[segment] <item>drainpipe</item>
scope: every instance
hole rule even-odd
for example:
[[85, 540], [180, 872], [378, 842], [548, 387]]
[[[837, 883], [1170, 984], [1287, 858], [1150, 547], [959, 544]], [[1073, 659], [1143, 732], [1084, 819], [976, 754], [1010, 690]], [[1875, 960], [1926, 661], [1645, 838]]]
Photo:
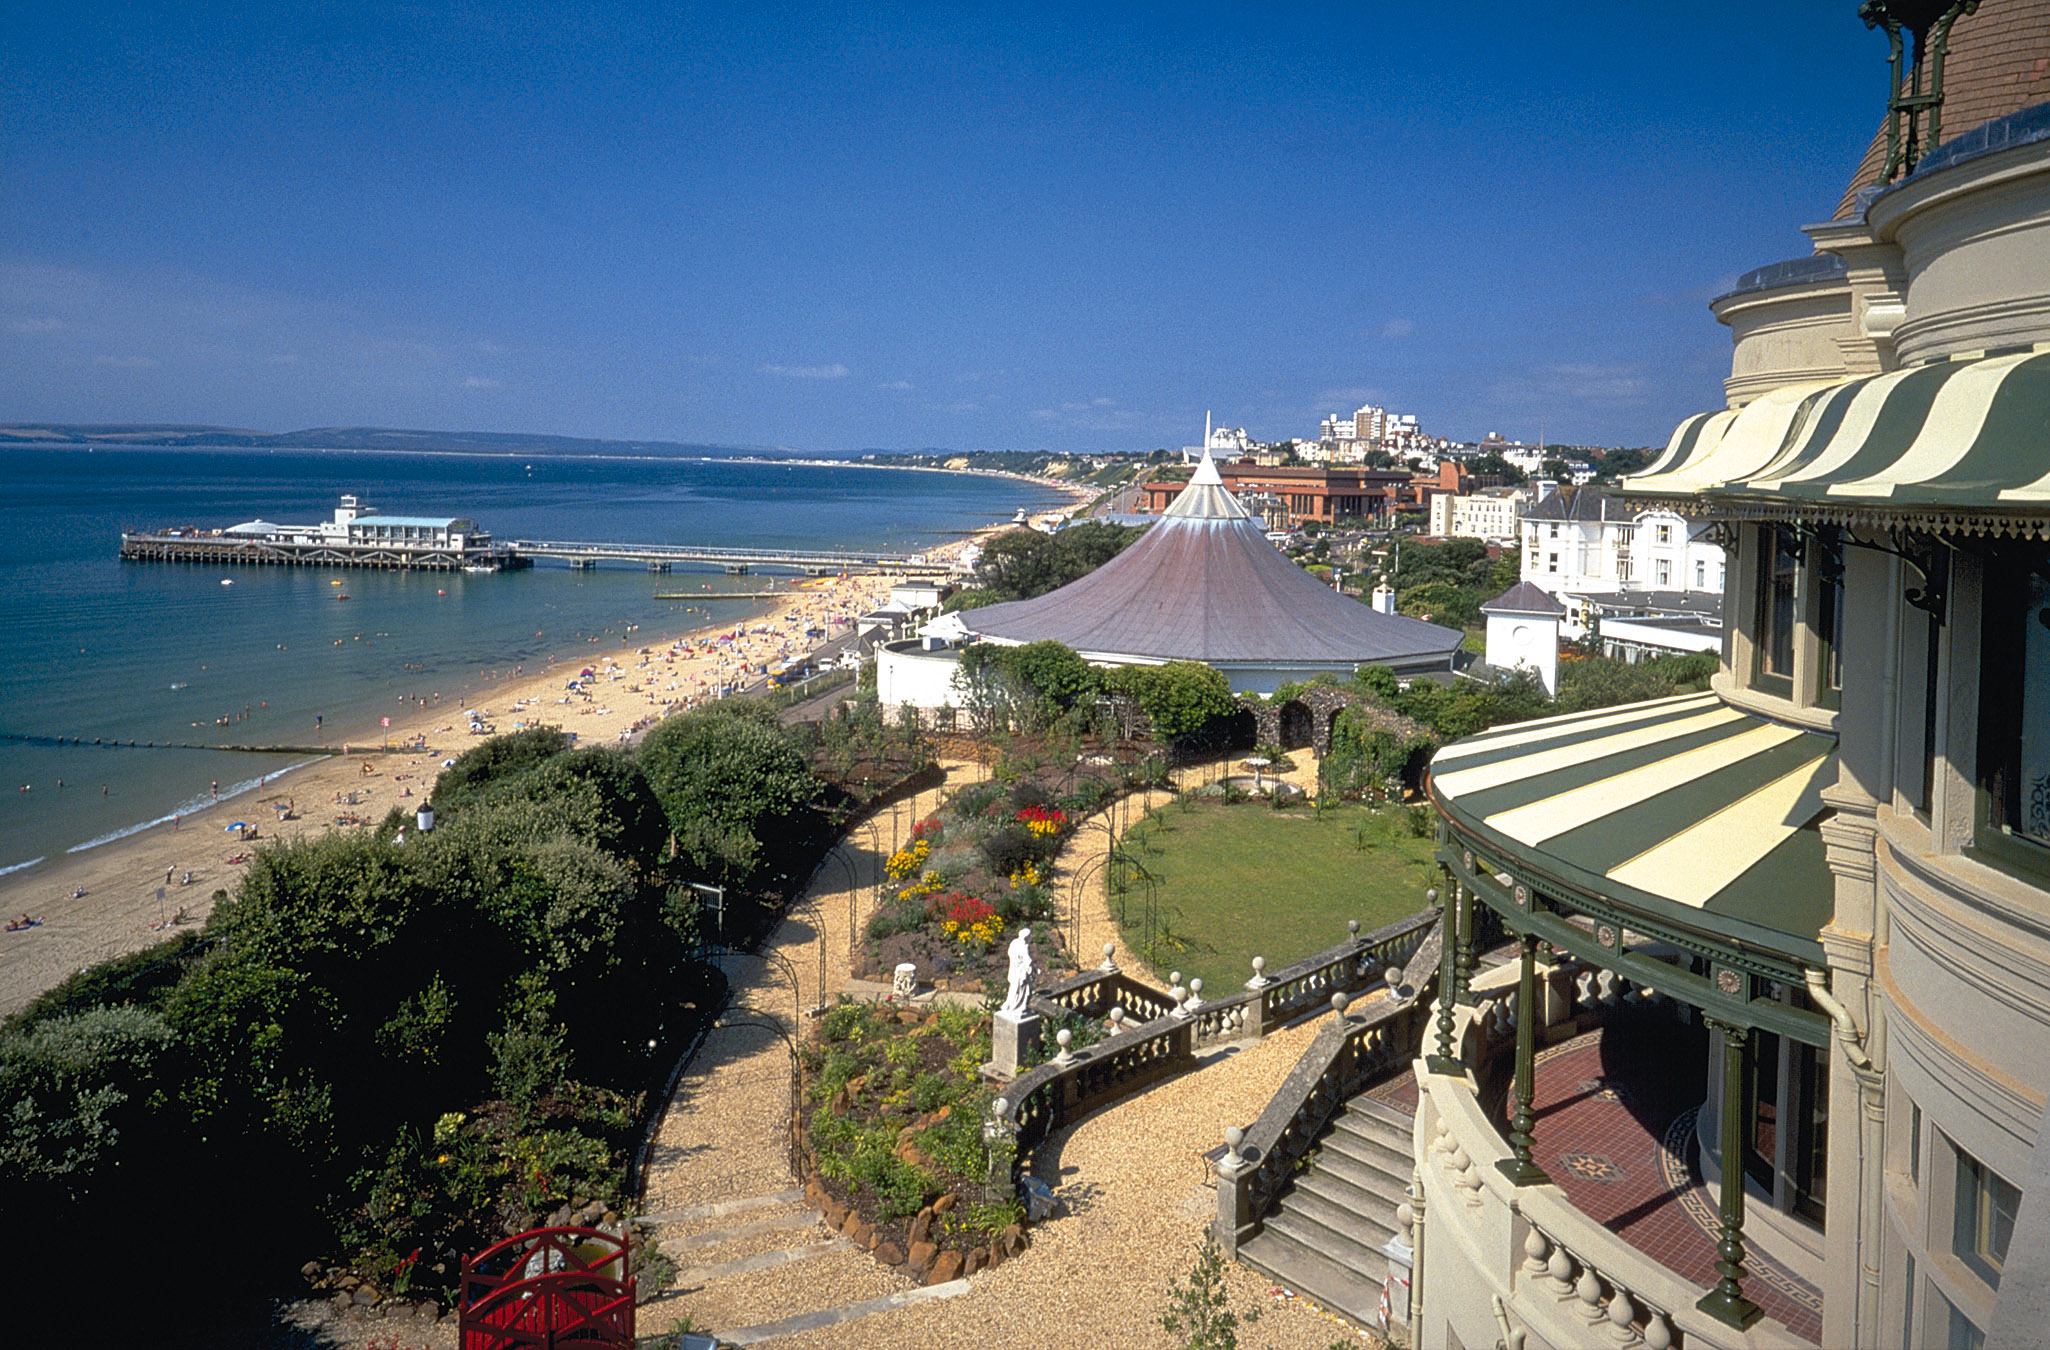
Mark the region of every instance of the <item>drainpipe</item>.
[[1884, 1120], [1883, 1074], [1868, 1054], [1861, 1034], [1849, 1010], [1831, 993], [1826, 973], [1810, 968], [1803, 972], [1810, 999], [1831, 1019], [1840, 1045], [1859, 1086], [1860, 1116], [1858, 1126], [1858, 1185], [1854, 1253], [1862, 1285], [1853, 1304], [1852, 1344], [1863, 1345], [1869, 1343], [1862, 1333], [1868, 1318], [1877, 1331], [1880, 1272], [1876, 1263], [1880, 1245], [1878, 1229], [1883, 1188], [1879, 1178], [1869, 1174], [1878, 1167], [1882, 1154], [1882, 1132]]

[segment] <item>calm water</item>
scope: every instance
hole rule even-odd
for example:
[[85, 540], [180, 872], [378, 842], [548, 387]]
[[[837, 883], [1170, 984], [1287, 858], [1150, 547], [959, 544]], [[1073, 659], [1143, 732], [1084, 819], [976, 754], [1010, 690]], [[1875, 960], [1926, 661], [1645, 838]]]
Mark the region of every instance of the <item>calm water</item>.
[[[659, 591], [761, 589], [761, 580], [686, 569], [659, 578], [627, 565], [580, 572], [544, 562], [531, 571], [489, 575], [123, 563], [116, 557], [121, 530], [182, 525], [222, 527], [259, 517], [291, 524], [328, 518], [340, 493], [355, 492], [388, 514], [469, 515], [497, 537], [769, 547], [841, 547], [917, 551], [1059, 497], [1026, 484], [977, 476], [894, 470], [703, 461], [416, 457], [384, 453], [154, 450], [0, 451], [0, 629], [8, 656], [0, 733], [147, 741], [315, 744], [317, 715], [327, 740], [370, 739], [403, 693], [459, 695], [486, 687], [493, 673], [576, 653], [592, 635], [615, 651], [628, 624], [641, 624], [635, 645], [756, 611], [756, 601], [656, 601]], [[209, 804], [217, 780], [224, 800], [294, 759], [199, 751], [60, 747], [0, 739], [0, 870], [15, 870]], [[209, 826], [236, 817], [225, 807], [204, 817]], [[337, 576], [352, 600], [335, 603]]]

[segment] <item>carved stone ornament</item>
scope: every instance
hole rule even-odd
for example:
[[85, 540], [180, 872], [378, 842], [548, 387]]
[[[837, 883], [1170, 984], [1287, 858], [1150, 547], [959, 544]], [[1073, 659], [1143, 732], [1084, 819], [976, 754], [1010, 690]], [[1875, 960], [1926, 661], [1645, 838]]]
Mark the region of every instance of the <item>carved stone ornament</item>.
[[1598, 944], [1605, 948], [1613, 949], [1616, 945], [1617, 935], [1615, 928], [1607, 924], [1601, 924], [1596, 929], [1595, 935]]
[[1727, 968], [1719, 969], [1716, 975], [1716, 985], [1721, 992], [1731, 997], [1739, 997], [1744, 979], [1738, 971]]
[[1518, 882], [1512, 889], [1512, 895], [1517, 907], [1528, 910], [1530, 901], [1530, 894], [1527, 886]]

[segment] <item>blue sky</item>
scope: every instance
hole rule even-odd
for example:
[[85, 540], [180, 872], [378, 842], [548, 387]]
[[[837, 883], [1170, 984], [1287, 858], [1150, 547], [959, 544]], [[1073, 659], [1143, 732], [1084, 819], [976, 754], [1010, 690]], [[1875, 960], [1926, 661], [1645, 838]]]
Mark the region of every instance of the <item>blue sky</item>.
[[200, 422], [267, 429], [376, 424], [792, 446], [1134, 449], [1193, 442], [1206, 410], [1263, 438], [1313, 434], [1320, 415], [1373, 400], [1445, 433], [1643, 445], [1720, 399], [1729, 341], [1705, 302], [1747, 268], [1810, 251], [1797, 225], [1828, 216], [1884, 107], [1885, 47], [1846, 0], [1700, 5], [1485, 3], [1269, 5], [94, 4], [0, 3], [0, 420]]

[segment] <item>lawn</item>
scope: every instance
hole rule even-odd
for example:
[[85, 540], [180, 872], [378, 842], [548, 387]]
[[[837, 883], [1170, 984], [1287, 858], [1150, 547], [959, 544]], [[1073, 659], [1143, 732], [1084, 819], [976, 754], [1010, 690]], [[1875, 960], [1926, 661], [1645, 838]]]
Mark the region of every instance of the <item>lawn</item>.
[[[1173, 969], [1204, 980], [1206, 998], [1237, 992], [1251, 975], [1251, 957], [1263, 956], [1270, 972], [1343, 941], [1348, 920], [1358, 920], [1364, 933], [1416, 912], [1426, 906], [1425, 890], [1437, 882], [1430, 838], [1412, 834], [1406, 810], [1345, 805], [1319, 817], [1308, 807], [1277, 812], [1262, 802], [1166, 806], [1127, 835], [1127, 852], [1133, 859], [1122, 897], [1113, 885], [1109, 904], [1120, 918], [1127, 947], [1146, 956], [1163, 979]], [[1156, 879], [1149, 887], [1140, 870]]]

